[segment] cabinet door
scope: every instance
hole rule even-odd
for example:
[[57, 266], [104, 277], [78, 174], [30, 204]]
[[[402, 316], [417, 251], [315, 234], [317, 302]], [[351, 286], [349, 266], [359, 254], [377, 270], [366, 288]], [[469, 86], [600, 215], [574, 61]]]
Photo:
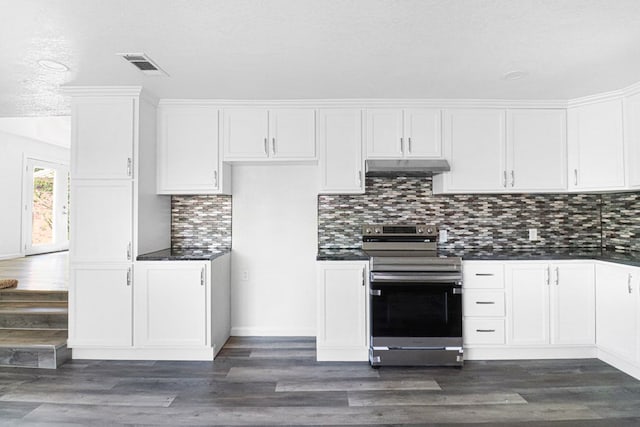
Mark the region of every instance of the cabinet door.
[[551, 344], [595, 344], [595, 273], [593, 265], [581, 264], [557, 264], [551, 266], [551, 296], [550, 300], [551, 308]]
[[131, 265], [114, 266], [94, 265], [72, 265], [70, 275], [69, 304], [69, 346], [93, 346], [130, 347], [132, 343], [132, 276]]
[[319, 158], [321, 178], [320, 193], [364, 193], [364, 180], [363, 171], [364, 167], [362, 153], [362, 126], [360, 110], [342, 110], [323, 110], [319, 112], [319, 140], [320, 154]]
[[605, 264], [596, 264], [596, 271], [597, 282], [596, 289], [596, 336], [598, 348], [634, 363], [637, 357], [638, 327], [637, 328], [638, 280], [639, 275], [638, 270], [627, 267]]
[[549, 343], [549, 272], [547, 264], [512, 264], [507, 267], [507, 295], [508, 345], [541, 345]]
[[223, 122], [224, 160], [251, 160], [266, 159], [269, 153], [268, 140], [268, 112], [264, 109], [228, 109], [223, 111]]
[[438, 157], [442, 157], [442, 114], [440, 109], [406, 109], [404, 115], [405, 157], [411, 158]]
[[207, 346], [207, 296], [209, 292], [208, 282], [209, 270], [205, 262], [158, 262], [140, 263], [136, 265], [135, 280], [134, 309], [135, 333], [134, 342], [136, 346]]
[[523, 110], [508, 110], [507, 115], [507, 167], [508, 177], [507, 188], [512, 190], [525, 191], [557, 191], [566, 190], [566, 110], [521, 109]]
[[133, 260], [132, 231], [133, 212], [132, 203], [132, 182], [127, 180], [112, 180], [110, 181], [73, 181], [71, 186], [70, 215], [70, 260], [74, 262], [127, 262]]
[[214, 193], [219, 190], [221, 177], [219, 167], [218, 118], [218, 109], [210, 107], [179, 106], [169, 106], [160, 108], [159, 115], [159, 159], [158, 163], [159, 173], [159, 193], [166, 194], [201, 194]]
[[317, 315], [317, 336], [318, 360], [331, 360], [329, 356], [321, 350], [335, 350], [341, 360], [366, 360], [368, 351], [367, 322], [366, 304], [367, 300], [365, 277], [366, 273], [366, 263], [347, 263], [341, 262], [337, 264], [324, 263], [319, 269], [317, 302], [318, 306]]
[[624, 100], [625, 120], [625, 138], [628, 148], [627, 166], [629, 171], [629, 185], [634, 188], [640, 188], [640, 93], [629, 97]]
[[370, 109], [365, 111], [366, 121], [366, 131], [365, 135], [367, 148], [366, 155], [367, 158], [402, 158], [405, 150], [406, 141], [403, 136], [403, 112], [399, 109]]
[[568, 115], [569, 171], [569, 188], [579, 190], [622, 189], [625, 183], [623, 133], [622, 100], [614, 100], [570, 109]]
[[505, 189], [505, 114], [503, 110], [480, 109], [476, 110], [450, 110], [445, 113], [445, 122], [444, 137], [446, 152], [445, 156], [449, 159], [451, 171], [442, 175], [446, 181], [445, 191], [474, 191], [481, 192], [500, 191]]
[[315, 149], [316, 145], [315, 110], [299, 108], [301, 109], [274, 109], [269, 111], [269, 122], [270, 156], [277, 159], [314, 159], [316, 155]]
[[135, 102], [133, 98], [84, 98], [74, 100], [72, 107], [71, 177], [77, 179], [121, 179], [131, 178], [133, 174], [133, 155]]

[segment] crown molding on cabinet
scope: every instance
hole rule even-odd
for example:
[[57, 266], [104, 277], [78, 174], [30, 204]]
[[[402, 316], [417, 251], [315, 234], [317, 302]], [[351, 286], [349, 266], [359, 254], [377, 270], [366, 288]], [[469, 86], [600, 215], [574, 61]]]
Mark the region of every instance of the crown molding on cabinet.
[[178, 105], [201, 106], [214, 106], [231, 108], [236, 107], [251, 107], [262, 108], [269, 107], [276, 108], [280, 107], [297, 108], [418, 108], [567, 108], [567, 102], [562, 100], [504, 100], [498, 99], [492, 100], [470, 99], [311, 99], [289, 100], [239, 100], [217, 99], [160, 99], [159, 106]]
[[155, 106], [159, 104], [159, 99], [146, 90], [141, 86], [64, 86], [61, 88], [63, 94], [67, 96], [80, 97], [119, 97], [128, 96], [137, 97]]

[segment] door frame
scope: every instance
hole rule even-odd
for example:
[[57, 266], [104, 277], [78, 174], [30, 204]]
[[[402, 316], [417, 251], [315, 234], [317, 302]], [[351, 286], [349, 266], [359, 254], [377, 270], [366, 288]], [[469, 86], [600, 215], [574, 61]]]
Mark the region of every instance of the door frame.
[[[54, 168], [64, 168], [69, 172], [70, 163], [57, 159], [44, 159], [39, 156], [30, 155], [24, 152], [23, 156], [22, 175], [21, 231], [21, 246], [20, 248], [22, 256], [51, 252], [68, 250], [69, 246], [68, 240], [61, 244], [57, 244], [47, 245], [43, 250], [33, 251], [29, 244], [31, 240], [32, 222], [32, 201], [33, 183], [32, 172], [28, 172], [28, 167], [31, 162], [43, 164], [45, 166], [50, 165]], [[67, 204], [67, 216], [69, 213], [69, 207]], [[71, 190], [67, 187], [67, 191]]]

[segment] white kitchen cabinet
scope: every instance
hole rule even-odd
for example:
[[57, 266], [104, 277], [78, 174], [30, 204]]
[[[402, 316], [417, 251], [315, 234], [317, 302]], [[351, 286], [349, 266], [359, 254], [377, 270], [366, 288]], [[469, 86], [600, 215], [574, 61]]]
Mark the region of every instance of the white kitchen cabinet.
[[454, 109], [444, 111], [444, 156], [450, 163], [452, 171], [434, 176], [434, 192], [494, 192], [505, 187], [506, 180], [505, 147], [505, 111], [500, 109]]
[[320, 173], [321, 179], [319, 193], [364, 193], [364, 165], [362, 149], [362, 114], [360, 109], [327, 109], [319, 111], [318, 129], [320, 154], [319, 159]]
[[434, 176], [434, 192], [469, 193], [541, 192], [566, 191], [566, 112], [561, 109], [466, 109], [464, 110], [450, 110], [445, 113], [444, 144], [444, 152], [451, 165], [451, 171]]
[[570, 108], [568, 112], [568, 140], [569, 172], [568, 181], [570, 190], [578, 191], [583, 190], [606, 190], [625, 189], [625, 172], [623, 130], [623, 113], [621, 100], [612, 100]]
[[567, 179], [566, 111], [559, 109], [516, 109], [507, 111], [507, 190], [529, 192], [552, 191], [567, 191]]
[[219, 141], [219, 112], [217, 108], [211, 106], [175, 105], [162, 105], [158, 111], [158, 194], [205, 194], [230, 193], [230, 173], [229, 166], [221, 161], [222, 159]]
[[133, 258], [133, 195], [132, 182], [128, 180], [73, 180], [71, 186], [70, 257], [70, 262], [132, 262]]
[[542, 345], [549, 344], [549, 269], [547, 264], [524, 263], [507, 265], [507, 292], [508, 304], [507, 318], [509, 323], [507, 344], [512, 345]]
[[366, 113], [366, 158], [383, 158], [392, 159], [442, 157], [441, 109], [368, 109]]
[[315, 144], [316, 140], [315, 121], [315, 110], [306, 108], [294, 109], [230, 108], [223, 111], [223, 126], [224, 160], [228, 161], [257, 160], [315, 160]]
[[600, 350], [630, 363], [638, 363], [638, 289], [640, 285], [640, 269], [636, 268], [606, 263], [600, 263], [596, 265], [597, 280], [596, 291], [597, 345]]
[[510, 345], [593, 345], [595, 340], [595, 311], [594, 272], [592, 264], [552, 264], [531, 262], [511, 264], [507, 266], [507, 317], [509, 324], [509, 334], [507, 342]]
[[137, 263], [135, 274], [134, 299], [134, 345], [144, 347], [162, 346], [181, 347], [202, 347], [209, 344], [207, 326], [210, 322], [210, 315], [211, 273], [208, 261], [149, 261]]
[[368, 297], [367, 262], [326, 261], [318, 263], [317, 294], [317, 360], [322, 361], [336, 360], [343, 361], [368, 361]]
[[625, 129], [624, 138], [627, 145], [627, 160], [626, 164], [628, 172], [628, 184], [630, 188], [640, 188], [640, 93], [624, 98], [625, 124]]
[[86, 347], [132, 347], [132, 265], [82, 264], [72, 266], [70, 276], [69, 309], [69, 347], [81, 346]]
[[85, 97], [72, 99], [72, 114], [71, 179], [129, 179], [133, 178], [134, 144], [134, 129], [136, 110], [136, 100], [131, 97]]

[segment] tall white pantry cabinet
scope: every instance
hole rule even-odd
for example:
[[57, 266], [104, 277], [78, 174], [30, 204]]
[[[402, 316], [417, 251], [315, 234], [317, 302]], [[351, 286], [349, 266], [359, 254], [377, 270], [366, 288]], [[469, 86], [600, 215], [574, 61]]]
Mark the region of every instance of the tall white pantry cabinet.
[[134, 261], [138, 254], [170, 247], [170, 197], [156, 195], [156, 103], [144, 95], [140, 87], [77, 87], [67, 89], [66, 93], [72, 97], [72, 114], [70, 234], [69, 347], [73, 348], [75, 357], [91, 356], [91, 350], [100, 349], [122, 350], [133, 348], [133, 275]]

